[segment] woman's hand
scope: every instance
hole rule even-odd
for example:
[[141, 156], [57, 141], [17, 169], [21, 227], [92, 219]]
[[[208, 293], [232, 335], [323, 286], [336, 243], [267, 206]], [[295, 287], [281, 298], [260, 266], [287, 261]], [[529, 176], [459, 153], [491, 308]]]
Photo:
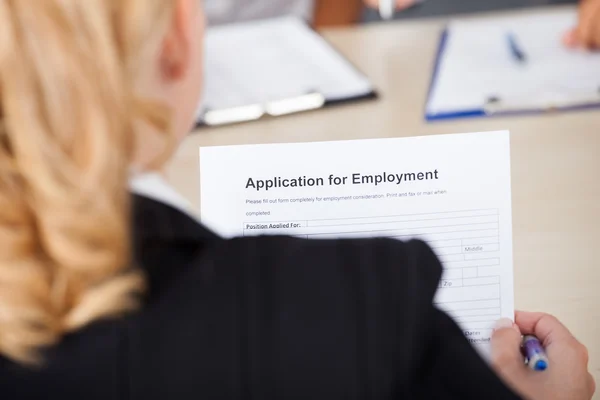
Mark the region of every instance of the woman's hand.
[[565, 45], [575, 48], [580, 47], [591, 49], [595, 49], [600, 48], [600, 0], [582, 0], [579, 9], [579, 19], [577, 27], [566, 33], [564, 40]]
[[[492, 338], [492, 365], [498, 375], [517, 393], [529, 400], [590, 400], [595, 392], [595, 381], [588, 371], [588, 351], [556, 318], [546, 314], [517, 312], [514, 325], [511, 320], [501, 320]], [[536, 335], [545, 348], [549, 361], [549, 366], [547, 370], [542, 372], [532, 370], [525, 365], [520, 350], [522, 335]]]

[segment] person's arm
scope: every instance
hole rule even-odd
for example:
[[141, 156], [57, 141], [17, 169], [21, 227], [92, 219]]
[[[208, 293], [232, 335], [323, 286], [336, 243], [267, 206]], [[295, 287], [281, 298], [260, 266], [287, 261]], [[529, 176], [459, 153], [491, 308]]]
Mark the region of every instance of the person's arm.
[[[434, 298], [442, 271], [440, 262], [429, 246], [420, 241], [402, 242], [388, 239], [325, 241], [305, 241], [273, 238], [263, 239], [265, 248], [273, 249], [268, 256], [261, 257], [260, 267], [253, 266], [251, 276], [263, 277], [260, 282], [268, 282], [277, 290], [276, 295], [270, 297], [286, 315], [306, 316], [300, 326], [296, 318], [289, 318], [277, 325], [279, 337], [294, 338], [295, 347], [302, 349], [303, 357], [308, 360], [314, 353], [331, 355], [326, 363], [322, 358], [319, 367], [325, 370], [329, 364], [339, 377], [357, 367], [359, 373], [355, 379], [361, 386], [356, 390], [365, 390], [369, 398], [384, 398], [392, 387], [399, 398], [424, 399], [444, 399], [477, 398], [492, 400], [519, 399], [502, 382], [468, 342], [462, 331], [453, 320], [434, 306]], [[285, 346], [276, 350], [283, 360], [291, 360], [291, 356], [283, 356], [288, 350]]]
[[[235, 334], [242, 334], [245, 353], [251, 354], [253, 376], [248, 376], [248, 385], [269, 386], [263, 378], [277, 383], [275, 390], [280, 398], [332, 398], [331, 393], [353, 393], [362, 398], [402, 398], [437, 400], [469, 398], [492, 400], [509, 400], [527, 396], [542, 385], [566, 386], [572, 397], [531, 397], [531, 399], [557, 399], [588, 400], [575, 396], [583, 390], [589, 390], [586, 373], [581, 379], [564, 374], [528, 374], [522, 359], [501, 369], [505, 360], [518, 360], [514, 355], [519, 353], [520, 335], [507, 345], [500, 346], [502, 334], [495, 334], [494, 361], [495, 372], [478, 354], [452, 319], [433, 304], [442, 270], [441, 264], [429, 246], [419, 241], [404, 242], [388, 239], [358, 240], [304, 240], [282, 237], [246, 238], [218, 242], [204, 253], [198, 264], [203, 275], [229, 290], [216, 301], [209, 301], [211, 311], [219, 305], [218, 315], [230, 315], [220, 309], [234, 310]], [[563, 346], [548, 348], [552, 367], [556, 364], [558, 371], [565, 371], [559, 364], [577, 371], [588, 371], [585, 361], [578, 356], [579, 346], [568, 340]], [[523, 322], [517, 315], [525, 333], [534, 332], [543, 340], [564, 340], [563, 336], [547, 336]], [[222, 291], [199, 289], [194, 280], [184, 279], [193, 282], [192, 293], [197, 296], [208, 296]], [[200, 298], [190, 303], [202, 304], [208, 300]], [[185, 293], [182, 288], [174, 293]], [[211, 273], [203, 272], [209, 266]]]
[[[467, 398], [493, 400], [505, 400], [518, 399], [519, 397], [507, 387], [467, 340], [462, 330], [446, 313], [436, 308], [433, 304], [433, 293], [425, 306], [417, 331], [421, 336], [418, 359], [414, 360], [414, 366], [417, 372], [406, 398], [423, 399], [463, 399]], [[413, 267], [419, 270], [441, 270], [442, 267], [437, 257], [427, 245], [421, 242], [410, 242], [410, 249], [413, 254], [414, 263]], [[422, 282], [428, 282], [430, 278], [425, 278]]]

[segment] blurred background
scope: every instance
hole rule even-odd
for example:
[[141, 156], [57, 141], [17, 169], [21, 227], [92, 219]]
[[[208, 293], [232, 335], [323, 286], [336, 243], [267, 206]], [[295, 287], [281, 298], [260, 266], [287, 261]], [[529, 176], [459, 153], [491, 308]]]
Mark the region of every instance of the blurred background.
[[[352, 24], [357, 23], [370, 23], [382, 21], [376, 8], [377, 0], [226, 0], [205, 0], [206, 8], [210, 23], [214, 25], [229, 22], [237, 22], [241, 20], [265, 18], [286, 14], [296, 14], [313, 21], [317, 28]], [[463, 14], [504, 10], [562, 4], [576, 3], [576, 0], [426, 0], [395, 13], [394, 19], [406, 19], [437, 16], [450, 16], [456, 14]], [[408, 3], [412, 0], [399, 0], [399, 3]]]
[[[401, 12], [396, 13], [395, 19], [405, 19], [436, 16], [447, 16], [455, 14], [464, 14], [480, 12], [499, 11], [522, 8], [535, 7], [560, 4], [576, 4], [577, 0], [428, 0], [417, 6], [407, 9]], [[360, 20], [364, 22], [374, 22], [381, 21], [378, 11], [366, 6], [364, 10], [360, 16]], [[323, 3], [334, 2], [330, 0], [319, 0]], [[338, 0], [338, 2], [343, 2], [343, 0]], [[323, 22], [327, 23], [327, 19]]]

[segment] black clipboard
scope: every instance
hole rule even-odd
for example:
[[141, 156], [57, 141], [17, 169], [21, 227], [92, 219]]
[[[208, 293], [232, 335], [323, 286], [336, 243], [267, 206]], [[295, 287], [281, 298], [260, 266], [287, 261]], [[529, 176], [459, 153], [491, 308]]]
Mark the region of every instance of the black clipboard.
[[[196, 128], [207, 127], [224, 126], [261, 120], [269, 118], [277, 118], [289, 115], [324, 109], [330, 107], [335, 107], [358, 102], [379, 99], [379, 92], [371, 85], [372, 89], [368, 92], [342, 98], [329, 99], [318, 91], [313, 91], [289, 98], [280, 99], [262, 104], [249, 104], [237, 107], [222, 109], [205, 109], [198, 118], [196, 124]], [[308, 28], [317, 34], [331, 52], [335, 53], [360, 75], [367, 79], [366, 74], [362, 73], [358, 67], [347, 58], [308, 23], [303, 21]]]

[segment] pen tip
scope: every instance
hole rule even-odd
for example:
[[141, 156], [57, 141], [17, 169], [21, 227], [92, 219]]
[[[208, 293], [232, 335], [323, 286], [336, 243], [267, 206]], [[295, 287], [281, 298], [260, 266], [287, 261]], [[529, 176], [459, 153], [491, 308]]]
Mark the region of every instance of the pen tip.
[[546, 361], [542, 360], [538, 360], [535, 365], [535, 370], [539, 371], [543, 371], [547, 369], [548, 365]]

